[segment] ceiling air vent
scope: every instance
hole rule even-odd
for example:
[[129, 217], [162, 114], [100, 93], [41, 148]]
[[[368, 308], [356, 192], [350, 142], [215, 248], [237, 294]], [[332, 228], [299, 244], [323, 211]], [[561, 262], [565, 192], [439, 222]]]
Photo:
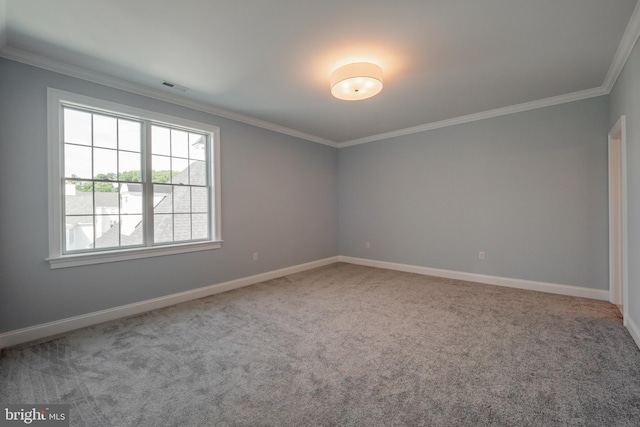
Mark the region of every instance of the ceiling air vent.
[[183, 92], [186, 92], [187, 88], [168, 81], [162, 81], [162, 85], [169, 88]]

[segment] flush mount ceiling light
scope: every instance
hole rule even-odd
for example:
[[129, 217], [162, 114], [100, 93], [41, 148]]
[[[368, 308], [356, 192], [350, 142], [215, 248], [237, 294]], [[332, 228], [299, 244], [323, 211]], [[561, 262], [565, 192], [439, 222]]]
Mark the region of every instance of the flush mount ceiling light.
[[382, 90], [383, 86], [383, 82], [382, 69], [375, 64], [363, 62], [348, 64], [339, 68], [332, 73], [331, 78], [331, 92], [333, 96], [339, 99], [353, 101], [366, 99], [374, 96]]

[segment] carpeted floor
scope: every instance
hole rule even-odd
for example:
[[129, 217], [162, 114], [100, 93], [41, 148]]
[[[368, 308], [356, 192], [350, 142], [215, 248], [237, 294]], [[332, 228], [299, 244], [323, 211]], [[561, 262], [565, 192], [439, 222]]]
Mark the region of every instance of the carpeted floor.
[[71, 403], [71, 426], [106, 426], [636, 426], [640, 425], [640, 352], [621, 322], [618, 309], [606, 302], [497, 287], [339, 263], [211, 297], [76, 331], [46, 342], [4, 349], [0, 362], [0, 403]]

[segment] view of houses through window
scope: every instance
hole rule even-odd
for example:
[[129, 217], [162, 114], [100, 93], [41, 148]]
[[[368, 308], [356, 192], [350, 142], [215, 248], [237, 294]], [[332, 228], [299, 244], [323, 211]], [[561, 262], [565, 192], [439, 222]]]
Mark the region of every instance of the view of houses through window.
[[64, 252], [68, 253], [206, 240], [210, 238], [210, 180], [208, 172], [210, 163], [207, 135], [196, 131], [73, 106], [63, 106], [64, 192]]

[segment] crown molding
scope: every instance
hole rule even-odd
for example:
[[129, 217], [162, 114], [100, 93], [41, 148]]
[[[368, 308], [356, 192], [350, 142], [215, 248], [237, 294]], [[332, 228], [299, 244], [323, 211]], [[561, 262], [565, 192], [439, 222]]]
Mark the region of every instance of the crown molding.
[[637, 3], [622, 38], [602, 86], [590, 89], [482, 112], [439, 121], [342, 142], [336, 142], [242, 114], [222, 109], [203, 102], [191, 100], [179, 95], [170, 94], [163, 91], [71, 65], [14, 48], [6, 45], [6, 0], [0, 0], [0, 56], [12, 60], [122, 90], [189, 108], [301, 139], [337, 148], [343, 148], [432, 130], [551, 106], [609, 94], [623, 69], [640, 35], [640, 2]]
[[609, 94], [613, 88], [620, 74], [640, 37], [640, 1], [638, 1], [629, 21], [610, 67], [603, 83], [600, 87], [585, 90], [525, 103], [440, 121], [371, 136], [338, 143], [338, 147], [342, 148], [422, 132], [495, 117], [576, 101]]
[[65, 63], [11, 47], [7, 46], [0, 48], [0, 56], [12, 60], [76, 78], [151, 98], [171, 103], [217, 116], [305, 140], [337, 148], [338, 144], [332, 141], [242, 114], [222, 109], [203, 102], [188, 99], [182, 96], [169, 93], [125, 80]]
[[640, 0], [636, 5], [636, 6], [632, 14], [616, 53], [603, 83], [602, 87], [607, 91], [605, 92], [610, 93], [630, 55], [640, 35]]
[[597, 88], [589, 89], [534, 101], [486, 111], [417, 126], [348, 141], [339, 143], [339, 148], [343, 148], [397, 137], [472, 122], [516, 113], [562, 104], [590, 98], [609, 94], [602, 86]]

